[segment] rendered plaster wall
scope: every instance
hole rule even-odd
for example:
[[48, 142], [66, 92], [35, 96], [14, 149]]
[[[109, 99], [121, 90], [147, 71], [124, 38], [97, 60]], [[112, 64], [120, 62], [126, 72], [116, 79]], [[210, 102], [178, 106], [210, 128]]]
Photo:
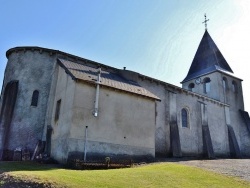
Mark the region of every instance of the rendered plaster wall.
[[[194, 83], [195, 86], [192, 91], [196, 93], [198, 93], [211, 98], [218, 100], [222, 102], [225, 102], [224, 93], [223, 94], [222, 78], [220, 73], [216, 72], [202, 76], [199, 77], [199, 78], [201, 81], [201, 83], [197, 84], [195, 83], [195, 79], [193, 79], [187, 82], [183, 83], [183, 88], [189, 90], [188, 86], [190, 85], [188, 84]], [[205, 78], [209, 78], [211, 80], [210, 83], [210, 91], [207, 93], [204, 92], [204, 84], [205, 86], [204, 80]]]
[[165, 156], [165, 157], [170, 155], [170, 124], [169, 126], [170, 118], [170, 109], [169, 104], [170, 106], [169, 99], [169, 91], [167, 90], [165, 85], [157, 83], [151, 80], [145, 79], [141, 79], [141, 78], [137, 80], [141, 86], [144, 87], [153, 93], [161, 99], [161, 101], [156, 101], [156, 111], [155, 115], [156, 123], [155, 121], [156, 126], [155, 135], [155, 143], [156, 155], [159, 156]]
[[[203, 150], [200, 103], [201, 102], [205, 103], [207, 108], [208, 123], [209, 125], [212, 142], [216, 156], [229, 156], [229, 147], [228, 132], [226, 124], [224, 106], [201, 98], [191, 94], [187, 94], [187, 92], [180, 92], [180, 89], [174, 89], [171, 87], [158, 83], [153, 80], [139, 78], [136, 72], [131, 76], [122, 75], [128, 79], [130, 78], [134, 81], [137, 81], [142, 86], [146, 88], [161, 98], [161, 101], [157, 101], [155, 104], [155, 149], [156, 155], [171, 155], [170, 146], [170, 135], [169, 126], [170, 110], [169, 91], [175, 91], [177, 94], [177, 109], [176, 113], [177, 117], [177, 122], [179, 126], [179, 131], [182, 151], [184, 156], [202, 155]], [[202, 84], [198, 85], [194, 90], [195, 92], [199, 92], [205, 96], [213, 96], [215, 99], [228, 102], [231, 101], [230, 111], [231, 123], [234, 129], [238, 143], [242, 145], [241, 147], [242, 151], [248, 151], [248, 140], [249, 138], [245, 130], [244, 123], [238, 113], [237, 108], [242, 108], [243, 104], [241, 87], [241, 83], [236, 79], [239, 89], [237, 95], [236, 93], [238, 102], [231, 98], [235, 97], [235, 93], [232, 93], [230, 89], [226, 89], [226, 98], [224, 97], [222, 80], [223, 76], [215, 72], [213, 75], [209, 75], [212, 83], [210, 93], [204, 94]], [[190, 127], [184, 129], [181, 124], [181, 108], [185, 108], [189, 110], [190, 123]], [[84, 144], [82, 144], [82, 139], [76, 139], [70, 138], [71, 142], [73, 142], [76, 148], [82, 148], [79, 150], [83, 150]], [[91, 117], [94, 103], [92, 102], [88, 108], [89, 112], [88, 117]], [[89, 146], [92, 151], [96, 151], [96, 143], [92, 142]], [[94, 102], [94, 87], [93, 90], [88, 94]], [[81, 133], [83, 138], [86, 126], [86, 125], [83, 125]], [[227, 77], [228, 83], [232, 81], [233, 78]], [[102, 142], [102, 147], [107, 148], [106, 143]], [[76, 107], [74, 114], [80, 114]], [[117, 151], [116, 145], [112, 145], [113, 149]], [[234, 126], [234, 124], [240, 124], [240, 126]], [[214, 92], [215, 89], [221, 92]], [[217, 82], [217, 87], [216, 85], [212, 82]], [[131, 72], [129, 71], [120, 71], [123, 72]], [[233, 109], [232, 106], [236, 106]]]
[[240, 147], [241, 153], [243, 157], [250, 157], [250, 132], [247, 128], [244, 122], [243, 123], [239, 125], [241, 125], [240, 134], [239, 132], [240, 142]]
[[[145, 79], [146, 80], [139, 79], [139, 84], [146, 88], [153, 93], [160, 97], [161, 101], [156, 103], [156, 154], [165, 155], [171, 155], [170, 146], [170, 134], [169, 129], [170, 115], [170, 111], [174, 110], [170, 105], [172, 101], [168, 101], [172, 99], [168, 95], [173, 92], [176, 93], [176, 112], [172, 112], [171, 114], [176, 114], [177, 123], [179, 127], [179, 131], [181, 147], [182, 152], [183, 156], [199, 156], [203, 154], [202, 126], [201, 117], [201, 111], [200, 102], [205, 103], [207, 108], [208, 123], [212, 140], [214, 151], [216, 156], [229, 156], [229, 147], [228, 132], [226, 124], [225, 114], [224, 110], [224, 106], [206, 99], [205, 95], [202, 97], [183, 90], [177, 87], [172, 87], [169, 85], [163, 85], [156, 82]], [[183, 108], [187, 109], [189, 113], [189, 127], [187, 128], [182, 127], [181, 114], [182, 107]], [[203, 86], [202, 91], [203, 93]]]
[[[177, 109], [176, 115], [177, 113], [177, 123], [179, 127], [180, 139], [181, 144], [181, 148], [183, 156], [190, 156], [201, 155], [203, 151], [202, 134], [201, 117], [200, 108], [200, 104], [198, 101], [197, 97], [193, 97], [184, 93], [179, 93], [178, 91], [176, 103]], [[182, 127], [182, 120], [181, 111], [183, 108], [187, 110], [188, 114], [188, 127]]]
[[[242, 87], [241, 80], [235, 77], [225, 74], [219, 72], [215, 72], [210, 74], [200, 77], [202, 80], [207, 77], [211, 78], [210, 92], [206, 94], [204, 92], [204, 84], [195, 84], [195, 88], [192, 90], [196, 93], [199, 93], [206, 96], [213, 98], [229, 105], [229, 109], [230, 119], [229, 125], [231, 125], [235, 133], [237, 141], [240, 147], [242, 154], [248, 156], [250, 155], [250, 134], [238, 110], [244, 110], [244, 104]], [[195, 83], [195, 80], [191, 80], [183, 84], [183, 88], [188, 89], [188, 85], [191, 83]], [[233, 82], [237, 83], [236, 84], [236, 91], [233, 90]], [[210, 112], [212, 116], [220, 118], [217, 114], [213, 115], [214, 112]], [[223, 86], [223, 77], [226, 81], [226, 87]]]
[[141, 157], [155, 157], [155, 104], [154, 100], [135, 95], [134, 95], [103, 87], [100, 88], [99, 103], [99, 112], [97, 117], [93, 116], [95, 96], [95, 87], [96, 86], [78, 82], [76, 86], [72, 122], [72, 126], [70, 131], [69, 146], [69, 152], [78, 151], [84, 151], [85, 128], [88, 126], [87, 139], [87, 148], [88, 156], [97, 157], [113, 156], [113, 157], [125, 155], [131, 156], [132, 158]]
[[[158, 96], [162, 100], [156, 102], [156, 130], [155, 134], [156, 140], [156, 155], [160, 156], [161, 155], [166, 156], [171, 155], [170, 146], [170, 133], [169, 129], [170, 115], [170, 111], [174, 109], [170, 106], [171, 102], [169, 96], [169, 92], [175, 92], [177, 95], [177, 122], [179, 126], [179, 130], [182, 150], [184, 156], [189, 155], [195, 156], [203, 154], [202, 126], [201, 117], [201, 110], [200, 103], [205, 103], [207, 111], [208, 123], [214, 151], [216, 156], [229, 156], [230, 152], [229, 146], [228, 131], [225, 113], [225, 105], [214, 102], [205, 98], [208, 97], [220, 101], [223, 103], [229, 104], [230, 123], [234, 130], [238, 144], [240, 145], [243, 154], [249, 152], [249, 141], [250, 137], [245, 125], [239, 113], [238, 109], [244, 109], [241, 81], [236, 78], [219, 72], [215, 72], [201, 77], [201, 81], [208, 77], [211, 79], [210, 86], [210, 90], [208, 93], [204, 93], [204, 84], [195, 84], [194, 92], [203, 95], [204, 97], [193, 94], [180, 89], [180, 88], [159, 82], [153, 79], [143, 77], [133, 72], [125, 70], [127, 71], [121, 71], [126, 79], [132, 78], [133, 81], [137, 81], [139, 84]], [[181, 124], [181, 110], [183, 107], [189, 111], [190, 123], [190, 128], [183, 128]], [[192, 80], [182, 85], [187, 90], [190, 83], [196, 83]], [[233, 80], [237, 85], [237, 92], [233, 92], [232, 87]], [[224, 90], [223, 83], [223, 78], [226, 78], [227, 82], [227, 86]]]
[[[184, 156], [190, 155], [192, 156], [197, 155], [201, 155], [203, 152], [202, 127], [202, 121], [201, 104], [199, 103], [204, 103], [206, 106], [207, 112], [206, 110], [207, 122], [209, 127], [214, 151], [216, 156], [229, 156], [229, 147], [228, 132], [226, 124], [225, 114], [224, 109], [224, 105], [220, 105], [204, 99], [192, 95], [185, 92], [179, 92], [177, 95], [178, 100], [177, 101], [177, 121], [179, 126], [181, 145], [182, 151]], [[189, 124], [187, 128], [182, 126], [182, 120], [181, 111], [184, 107], [188, 112]]]
[[[66, 74], [64, 69], [58, 66], [57, 66], [56, 70], [59, 72], [54, 74], [57, 75], [57, 79], [55, 76], [56, 81], [55, 94], [53, 102], [52, 111], [50, 122], [50, 126], [51, 125], [53, 130], [52, 134], [51, 143], [51, 156], [57, 160], [63, 163], [65, 163], [67, 159], [68, 145], [69, 144], [68, 140], [70, 135], [70, 131], [72, 123], [73, 111], [73, 106], [75, 86], [75, 81], [67, 74]], [[61, 104], [60, 109], [59, 118], [57, 121], [55, 118], [56, 109], [57, 101], [61, 99]]]
[[[8, 149], [13, 150], [20, 146], [23, 150], [26, 146], [31, 152], [33, 152], [38, 141], [42, 139], [42, 133], [43, 131], [46, 113], [48, 97], [50, 88], [51, 78], [53, 67], [56, 57], [55, 55], [51, 55], [46, 52], [35, 50], [23, 50], [19, 51], [17, 50], [10, 53], [5, 71], [2, 95], [4, 94], [4, 89], [8, 82], [15, 80], [19, 80], [19, 85], [17, 97], [11, 125], [10, 129], [9, 140], [9, 144]], [[31, 102], [32, 96], [34, 90], [39, 90], [38, 106], [36, 107], [31, 106]], [[2, 104], [3, 97], [0, 98]]]
[[[153, 93], [160, 97], [161, 101], [157, 101], [156, 112], [156, 155], [161, 156], [172, 156], [170, 142], [170, 115], [175, 115], [176, 116], [171, 118], [176, 120], [179, 127], [179, 131], [181, 147], [184, 156], [194, 156], [202, 154], [203, 150], [201, 121], [200, 106], [199, 99], [196, 97], [185, 93], [181, 93], [178, 87], [160, 84], [151, 80], [145, 79], [139, 79], [139, 84], [146, 88]], [[190, 124], [190, 128], [182, 128], [181, 121], [181, 108], [186, 108], [189, 112]], [[176, 100], [173, 102], [171, 96], [176, 92]]]
[[52, 117], [52, 125], [53, 129], [51, 153], [52, 157], [61, 162], [65, 163], [68, 157], [75, 153], [82, 153], [81, 157], [83, 157], [85, 142], [85, 130], [87, 125], [87, 160], [100, 159], [104, 159], [108, 156], [114, 158], [124, 158], [128, 157], [135, 158], [153, 158], [155, 155], [155, 101], [147, 98], [122, 92], [118, 90], [108, 89], [104, 87], [100, 87], [99, 110], [98, 117], [93, 116], [94, 103], [96, 90], [95, 85], [78, 82], [73, 81], [69, 75], [68, 76], [60, 66], [59, 68], [53, 112], [55, 115], [56, 101], [62, 99], [59, 121], [55, 122]]
[[[222, 75], [222, 77], [226, 78], [227, 82], [226, 89], [225, 87], [224, 92], [226, 96], [226, 102], [230, 105], [229, 109], [230, 119], [230, 125], [233, 127], [236, 137], [238, 143], [241, 151], [242, 156], [250, 156], [250, 133], [247, 129], [247, 127], [241, 116], [241, 115], [238, 110], [244, 110], [244, 106], [243, 91], [241, 80], [225, 75]], [[236, 91], [233, 90], [233, 82], [237, 83], [236, 84]]]
[[[243, 94], [242, 89], [241, 80], [237, 78], [218, 72], [213, 72], [215, 73], [208, 74], [200, 77], [202, 83], [198, 84], [195, 84], [195, 79], [191, 80], [187, 82], [183, 83], [183, 88], [188, 90], [189, 83], [190, 84], [194, 82], [195, 86], [192, 91], [219, 101], [223, 103], [229, 104], [231, 109], [235, 111], [241, 109], [243, 110], [244, 108]], [[210, 83], [210, 90], [208, 93], [204, 93], [204, 85], [203, 80], [206, 78], [210, 78], [211, 82]], [[236, 84], [236, 92], [233, 91], [233, 82], [237, 83]], [[226, 79], [226, 89], [223, 85], [223, 78]]]

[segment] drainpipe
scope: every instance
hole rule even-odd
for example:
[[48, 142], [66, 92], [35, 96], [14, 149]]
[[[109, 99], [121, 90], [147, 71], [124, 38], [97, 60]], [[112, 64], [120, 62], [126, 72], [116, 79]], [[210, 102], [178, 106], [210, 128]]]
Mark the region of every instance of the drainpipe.
[[[98, 74], [96, 84], [96, 90], [95, 103], [94, 110], [93, 114], [95, 118], [96, 117], [98, 116], [98, 111], [99, 95], [100, 82], [101, 78], [101, 68], [98, 69]], [[87, 132], [88, 126], [86, 126], [85, 133], [84, 151], [84, 162], [86, 162], [87, 148]]]
[[94, 117], [97, 117], [98, 115], [98, 110], [99, 96], [99, 92], [101, 77], [101, 68], [99, 68], [98, 73], [98, 75], [96, 85], [96, 94], [95, 99], [94, 114], [93, 112]]
[[87, 132], [88, 126], [86, 126], [85, 132], [85, 136], [84, 149], [84, 162], [86, 162], [87, 148]]

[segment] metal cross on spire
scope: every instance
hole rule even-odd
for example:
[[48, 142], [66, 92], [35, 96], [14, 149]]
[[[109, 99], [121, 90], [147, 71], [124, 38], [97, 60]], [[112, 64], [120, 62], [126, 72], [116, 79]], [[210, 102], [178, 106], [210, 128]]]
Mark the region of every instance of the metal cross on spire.
[[205, 20], [204, 22], [201, 22], [205, 24], [205, 30], [207, 30], [207, 23], [209, 20], [210, 19], [206, 19], [206, 13], [204, 14]]

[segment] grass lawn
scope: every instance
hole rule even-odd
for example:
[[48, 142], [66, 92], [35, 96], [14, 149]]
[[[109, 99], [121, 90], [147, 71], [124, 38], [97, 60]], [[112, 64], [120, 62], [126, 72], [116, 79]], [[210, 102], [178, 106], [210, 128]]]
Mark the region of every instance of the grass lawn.
[[[228, 187], [250, 187], [250, 183], [239, 179], [222, 175], [196, 168], [173, 163], [160, 163], [131, 168], [110, 170], [72, 170], [60, 168], [49, 165], [43, 165], [35, 163], [19, 162], [0, 162], [0, 172], [3, 172], [18, 181], [35, 182], [43, 184], [43, 183], [55, 187], [92, 187], [152, 187], [193, 187]], [[0, 186], [6, 184], [5, 180], [0, 180]]]

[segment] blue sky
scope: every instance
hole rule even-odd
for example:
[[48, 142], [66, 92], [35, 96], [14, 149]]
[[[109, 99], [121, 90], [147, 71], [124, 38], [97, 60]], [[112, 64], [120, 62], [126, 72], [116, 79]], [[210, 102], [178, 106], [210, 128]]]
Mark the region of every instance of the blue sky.
[[204, 32], [204, 12], [209, 20], [208, 25], [208, 31], [236, 75], [244, 80], [243, 85], [246, 109], [250, 111], [250, 79], [248, 66], [250, 59], [250, 35], [250, 1], [244, 0], [155, 0], [73, 0], [69, 1], [49, 0], [38, 1], [26, 0], [0, 0], [0, 80], [2, 80], [7, 61], [5, 53], [9, 48], [20, 46], [37, 46], [59, 50], [118, 68], [125, 68], [180, 86], [180, 82], [185, 78]]

